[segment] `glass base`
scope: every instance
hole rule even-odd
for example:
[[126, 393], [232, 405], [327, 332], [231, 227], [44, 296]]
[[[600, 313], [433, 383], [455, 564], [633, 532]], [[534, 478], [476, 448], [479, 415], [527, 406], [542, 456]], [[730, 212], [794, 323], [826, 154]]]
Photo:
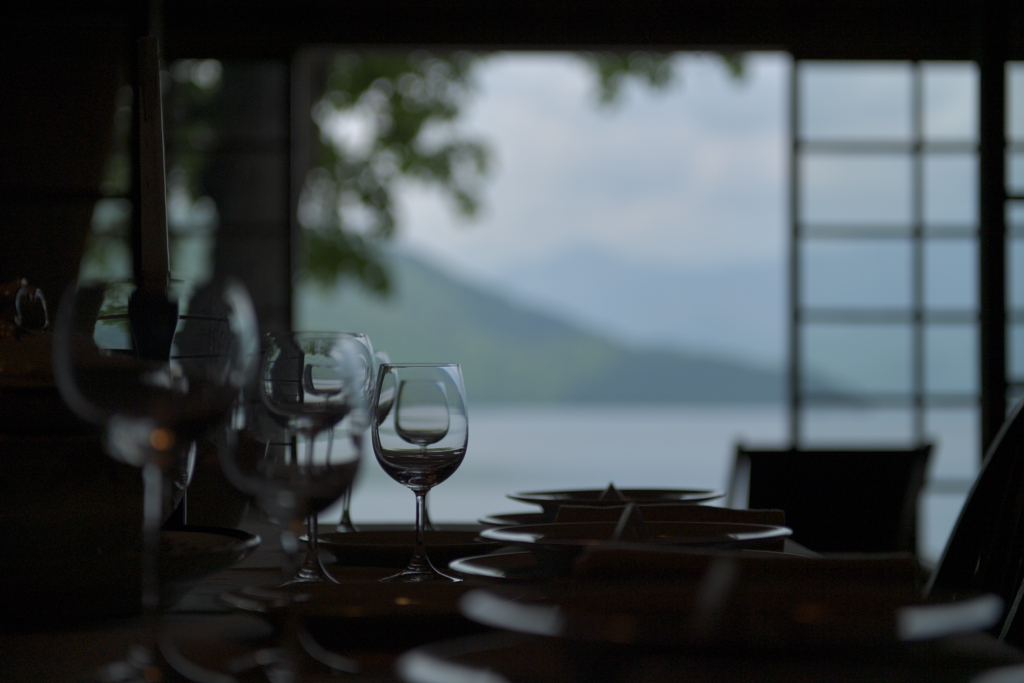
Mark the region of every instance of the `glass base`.
[[379, 582], [425, 583], [446, 583], [461, 582], [462, 579], [450, 576], [437, 570], [426, 557], [422, 558], [414, 558], [406, 568], [399, 573], [380, 579]]
[[356, 532], [357, 530], [350, 517], [349, 506], [351, 491], [349, 490], [344, 494], [343, 499], [344, 503], [341, 518], [336, 528], [336, 531], [342, 533], [347, 533]]
[[329, 574], [318, 561], [308, 559], [291, 580], [287, 581], [284, 586], [299, 584], [318, 583], [322, 583], [335, 584], [339, 583], [336, 579]]

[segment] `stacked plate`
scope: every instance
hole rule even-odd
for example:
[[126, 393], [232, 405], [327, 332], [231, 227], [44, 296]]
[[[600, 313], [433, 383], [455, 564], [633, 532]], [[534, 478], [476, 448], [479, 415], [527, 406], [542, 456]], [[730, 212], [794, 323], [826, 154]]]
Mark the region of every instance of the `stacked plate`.
[[[1000, 599], [990, 595], [950, 604], [921, 605], [916, 583], [917, 565], [910, 555], [815, 559], [777, 553], [689, 552], [664, 548], [639, 552], [666, 572], [657, 581], [551, 583], [539, 594], [483, 589], [468, 590], [459, 603], [466, 617], [504, 632], [428, 645], [404, 654], [396, 668], [407, 683], [438, 683], [443, 680], [530, 681], [570, 681], [607, 679], [609, 670], [630, 681], [744, 681], [754, 679], [823, 681], [844, 680], [971, 680], [981, 669], [1019, 661], [1019, 653], [999, 650], [994, 642], [971, 651], [969, 641], [946, 638], [989, 628], [1001, 615]], [[623, 559], [618, 549], [602, 548], [595, 552], [614, 564]]]
[[617, 489], [612, 484], [606, 489], [589, 489], [525, 492], [508, 495], [510, 499], [542, 507], [543, 522], [553, 522], [560, 506], [567, 505], [618, 506], [631, 502], [641, 506], [669, 504], [698, 504], [721, 498], [723, 494], [710, 490], [678, 489]]
[[615, 535], [620, 526], [617, 522], [594, 522], [590, 523], [557, 523], [490, 528], [481, 532], [481, 537], [493, 541], [520, 546], [532, 552], [543, 571], [556, 576], [566, 576], [572, 573], [574, 564], [587, 548], [614, 546], [626, 549], [630, 546], [674, 546], [678, 547], [728, 549], [764, 549], [792, 534], [789, 528], [780, 526], [708, 522], [646, 522], [644, 537], [624, 540]]
[[[719, 510], [696, 505], [721, 496], [713, 491], [685, 489], [617, 489], [610, 485], [606, 490], [537, 491], [510, 495], [512, 499], [539, 505], [543, 512], [497, 515], [482, 521], [497, 525], [480, 532], [483, 539], [520, 547], [531, 556], [470, 557], [452, 563], [452, 569], [470, 575], [490, 578], [530, 580], [543, 577], [569, 576], [582, 553], [589, 548], [615, 546], [627, 550], [631, 547], [671, 546], [695, 548], [779, 550], [782, 542], [792, 531], [781, 524], [747, 522], [742, 516], [746, 511]], [[758, 516], [754, 521], [782, 521], [781, 513]], [[646, 516], [660, 521], [646, 521]], [[501, 527], [500, 522], [512, 522]]]

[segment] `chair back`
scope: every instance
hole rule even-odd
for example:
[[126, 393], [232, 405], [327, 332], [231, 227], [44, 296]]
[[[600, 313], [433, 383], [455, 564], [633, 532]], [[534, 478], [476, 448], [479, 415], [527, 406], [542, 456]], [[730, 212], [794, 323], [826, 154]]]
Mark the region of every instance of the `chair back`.
[[908, 449], [866, 450], [753, 450], [740, 445], [737, 449], [728, 503], [729, 507], [748, 507], [752, 509], [782, 509], [785, 513], [786, 523], [793, 531], [793, 540], [816, 552], [916, 552], [917, 500], [923, 484], [931, 445]]
[[938, 564], [925, 590], [926, 597], [933, 600], [952, 600], [985, 593], [994, 593], [1002, 598], [1006, 607], [1005, 617], [996, 634], [1017, 645], [1024, 645], [1024, 619], [1016, 620], [1021, 601], [1024, 578], [1024, 400], [1015, 406], [987, 452], [980, 471], [963, 507]]

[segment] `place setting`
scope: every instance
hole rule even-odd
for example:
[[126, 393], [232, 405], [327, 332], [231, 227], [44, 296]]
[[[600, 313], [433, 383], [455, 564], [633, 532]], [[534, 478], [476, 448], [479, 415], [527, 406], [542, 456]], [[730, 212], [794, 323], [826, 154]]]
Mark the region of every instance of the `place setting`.
[[[224, 450], [223, 467], [230, 481], [253, 497], [263, 511], [281, 525], [282, 570], [280, 587], [247, 587], [222, 595], [225, 604], [272, 619], [286, 644], [272, 648], [275, 665], [308, 668], [311, 661], [343, 672], [358, 669], [353, 659], [337, 660], [323, 653], [351, 651], [365, 634], [386, 627], [417, 634], [417, 623], [434, 622], [433, 638], [461, 636], [491, 627], [467, 615], [461, 599], [486, 577], [513, 577], [510, 561], [532, 580], [568, 578], [579, 555], [592, 547], [630, 549], [664, 544], [722, 548], [755, 547], [784, 538], [789, 531], [781, 526], [699, 521], [673, 521], [670, 508], [695, 508], [719, 496], [713, 491], [682, 489], [619, 489], [543, 492], [534, 503], [541, 506], [554, 496], [560, 503], [553, 522], [502, 527], [426, 528], [426, 494], [455, 473], [467, 453], [468, 415], [461, 371], [457, 365], [376, 363], [368, 338], [354, 333], [267, 335], [256, 392], [246, 392], [235, 417], [238, 447]], [[319, 533], [314, 517], [349, 489], [360, 461], [361, 440], [368, 435], [376, 461], [389, 476], [412, 490], [416, 504], [416, 529], [370, 526]], [[511, 600], [539, 594], [513, 580], [495, 590]], [[642, 510], [651, 511], [652, 521], [645, 521]], [[587, 514], [601, 514], [601, 519], [580, 518]]]
[[[1002, 607], [980, 598], [944, 608], [965, 612], [952, 621], [935, 609], [920, 605], [916, 563], [909, 556], [841, 561], [796, 551], [782, 510], [733, 510], [712, 505], [722, 495], [710, 489], [619, 487], [510, 492], [508, 499], [535, 507], [534, 511], [486, 516], [477, 524], [433, 525], [427, 514], [426, 496], [458, 471], [469, 451], [469, 414], [461, 366], [451, 363], [398, 363], [375, 351], [367, 335], [355, 332], [272, 332], [258, 338], [244, 291], [218, 280], [162, 311], [163, 298], [140, 310], [166, 318], [165, 333], [132, 339], [132, 295], [118, 285], [74, 291], [56, 312], [55, 375], [71, 409], [106, 429], [105, 449], [115, 461], [142, 468], [143, 545], [136, 562], [112, 553], [113, 576], [133, 574], [142, 586], [139, 601], [121, 612], [143, 611], [143, 629], [124, 661], [107, 665], [100, 679], [153, 669], [195, 680], [242, 677], [301, 680], [344, 674], [388, 676], [396, 655], [398, 676], [413, 683], [430, 680], [437, 667], [487, 665], [539, 649], [565, 666], [570, 680], [594, 669], [610, 651], [624, 661], [656, 653], [790, 653], [863, 651], [903, 653], [902, 644], [987, 628]], [[242, 492], [277, 530], [272, 551], [279, 567], [230, 573], [256, 551], [262, 539], [246, 531], [188, 525], [187, 503], [197, 439], [213, 443], [225, 480]], [[353, 524], [346, 502], [339, 526], [322, 532], [319, 516], [349, 493], [367, 452], [377, 467], [413, 493], [415, 525]], [[222, 627], [183, 631], [162, 616], [197, 583], [215, 574]], [[506, 670], [510, 681], [531, 680], [536, 672]], [[153, 358], [139, 360], [128, 352], [141, 343]], [[935, 619], [955, 624], [945, 630], [928, 627]]]
[[415, 498], [414, 531], [378, 529], [335, 534], [330, 541], [339, 559], [356, 557], [362, 561], [382, 561], [388, 566], [404, 554], [407, 560], [402, 571], [384, 580], [419, 583], [456, 580], [436, 568], [427, 554], [428, 540], [442, 569], [451, 560], [465, 553], [486, 552], [496, 547], [495, 543], [480, 542], [474, 528], [428, 527], [426, 499], [428, 493], [455, 473], [465, 457], [469, 432], [465, 388], [460, 367], [456, 364], [403, 364], [383, 363], [378, 370], [373, 417], [370, 433], [376, 462], [390, 478], [411, 490]]
[[[157, 277], [143, 284], [97, 278], [70, 285], [59, 302], [52, 334], [42, 337], [51, 347], [54, 386], [72, 413], [102, 433], [102, 439], [84, 436], [66, 441], [80, 468], [95, 462], [96, 474], [85, 474], [82, 483], [65, 480], [55, 489], [84, 512], [102, 495], [119, 504], [103, 520], [103, 529], [84, 537], [53, 531], [41, 533], [40, 539], [67, 541], [20, 558], [3, 570], [16, 604], [7, 612], [13, 625], [63, 624], [70, 628], [102, 618], [143, 616], [120, 657], [104, 665], [98, 677], [161, 675], [173, 669], [164, 654], [168, 640], [164, 613], [206, 578], [237, 564], [256, 551], [262, 539], [243, 530], [189, 524], [183, 514], [176, 518], [171, 511], [184, 511], [194, 464], [196, 442], [214, 432], [228, 419], [238, 391], [254, 376], [258, 333], [251, 301], [245, 287], [232, 278], [214, 278], [185, 288], [172, 282], [165, 288]], [[94, 461], [98, 445], [113, 465]], [[32, 457], [59, 467], [50, 456], [38, 451]]]
[[504, 681], [626, 680], [630, 681], [747, 680], [751, 672], [768, 666], [780, 672], [781, 679], [834, 680], [834, 675], [858, 671], [868, 662], [887, 677], [902, 681], [928, 667], [932, 680], [962, 680], [973, 672], [1013, 662], [997, 650], [965, 658], [947, 649], [944, 638], [967, 637], [993, 627], [1003, 614], [1003, 603], [993, 595], [979, 595], [948, 603], [923, 603], [918, 562], [907, 553], [823, 557], [787, 541], [791, 533], [782, 510], [735, 510], [688, 504], [597, 503], [585, 499], [558, 508], [552, 522], [540, 523], [527, 516], [521, 524], [488, 527], [480, 534], [522, 549], [455, 560], [449, 567], [472, 578], [478, 587], [462, 595], [458, 606], [466, 618], [500, 631], [424, 645], [404, 653], [395, 668], [407, 683], [436, 683], [449, 676], [468, 680], [490, 677]]
[[524, 503], [537, 505], [542, 508], [543, 521], [552, 521], [561, 507], [567, 505], [616, 506], [631, 502], [640, 505], [679, 504], [699, 504], [722, 498], [724, 494], [712, 490], [633, 488], [617, 488], [612, 481], [606, 489], [588, 489], [545, 491], [537, 491], [509, 494], [507, 498]]
[[[434, 622], [433, 634], [452, 636], [480, 630], [460, 614], [457, 600], [467, 588], [459, 577], [441, 572], [432, 562], [445, 567], [451, 559], [500, 547], [500, 543], [478, 538], [477, 525], [426, 530], [425, 499], [427, 492], [453, 474], [462, 462], [468, 441], [468, 423], [461, 369], [455, 364], [376, 364], [368, 338], [351, 333], [298, 333], [266, 336], [258, 387], [240, 403], [234, 427], [238, 429], [238, 448], [226, 450], [222, 465], [231, 482], [251, 495], [266, 515], [281, 526], [281, 573], [277, 586], [248, 586], [222, 594], [224, 604], [270, 619], [281, 634], [281, 644], [266, 647], [260, 658], [270, 666], [307, 673], [328, 670], [352, 672], [360, 668], [354, 660], [330, 651], [335, 644], [347, 651], [366, 641], [366, 634], [383, 630], [421, 633], [422, 623]], [[368, 436], [379, 467], [415, 493], [416, 528], [371, 527], [319, 534], [315, 517], [351, 487]], [[428, 557], [428, 543], [438, 540], [435, 559]]]
[[[617, 489], [612, 482], [607, 489], [510, 494], [509, 498], [548, 507], [542, 512], [484, 517], [481, 521], [489, 524], [480, 537], [517, 547], [518, 551], [461, 558], [451, 564], [452, 569], [466, 575], [487, 579], [505, 579], [523, 581], [570, 577], [578, 558], [591, 548], [616, 546], [626, 555], [632, 547], [670, 546], [712, 549], [738, 549], [782, 552], [791, 532], [785, 525], [785, 513], [776, 510], [752, 511], [713, 507], [702, 504], [722, 497], [714, 491], [673, 489]], [[498, 522], [514, 520], [519, 523], [502, 525]]]
[[[709, 608], [694, 592], [684, 597], [667, 586], [657, 586], [649, 592], [624, 590], [569, 594], [539, 599], [505, 599], [486, 592], [468, 593], [461, 602], [464, 614], [501, 630], [426, 644], [403, 653], [394, 667], [404, 683], [440, 683], [453, 680], [482, 680], [512, 683], [558, 683], [587, 680], [651, 683], [752, 680], [829, 682], [837, 680], [960, 681], [1012, 680], [1019, 672], [1018, 658], [1006, 650], [949, 646], [957, 637], [971, 639], [997, 620], [1001, 606], [983, 596], [952, 607], [903, 605], [862, 595], [869, 602], [863, 607], [827, 614], [819, 608], [838, 604], [789, 602], [771, 598], [762, 609]], [[907, 623], [938, 622], [945, 627], [915, 634]], [[711, 578], [720, 577], [726, 565], [712, 565]], [[984, 676], [993, 669], [1006, 678]], [[747, 597], [764, 598], [764, 585], [759, 593]], [[823, 594], [818, 586], [805, 594]]]
[[[222, 352], [210, 346], [200, 305], [206, 295], [244, 312], [246, 301], [229, 290], [199, 293], [173, 345], [170, 364], [142, 368], [161, 387], [187, 381], [203, 392], [208, 361], [231, 362], [220, 376], [234, 383], [230, 392], [199, 394], [194, 422], [187, 391], [173, 394], [175, 411], [158, 402], [142, 408], [136, 422], [159, 416], [155, 429], [174, 430], [187, 444], [158, 448], [150, 426], [147, 448], [133, 447], [131, 425], [107, 424], [109, 453], [115, 458], [159, 467], [160, 496], [166, 482], [173, 504], [187, 501], [192, 440], [210, 433], [224, 475], [277, 529], [273, 552], [279, 567], [231, 574], [231, 568], [256, 551], [261, 539], [244, 531], [187, 526], [163, 529], [159, 546], [145, 546], [140, 564], [120, 563], [158, 593], [155, 603], [142, 592], [146, 629], [139, 638], [154, 649], [131, 650], [125, 663], [110, 664], [101, 678], [152, 666], [191, 680], [318, 680], [338, 675], [397, 676], [410, 683], [441, 681], [446, 671], [472, 676], [499, 675], [508, 682], [604, 677], [614, 661], [614, 679], [647, 681], [622, 667], [713, 659], [727, 652], [731, 658], [800, 657], [824, 651], [837, 658], [907, 658], [908, 644], [989, 628], [1003, 608], [984, 596], [941, 607], [920, 605], [917, 565], [911, 556], [832, 560], [796, 550], [782, 510], [734, 510], [710, 505], [722, 495], [706, 489], [618, 487], [512, 492], [507, 498], [534, 506], [536, 511], [487, 516], [479, 524], [427, 526], [426, 496], [458, 471], [469, 451], [467, 396], [459, 364], [384, 362], [365, 334], [349, 332], [278, 332], [230, 340]], [[323, 533], [318, 516], [350, 491], [365, 453], [372, 451], [376, 466], [413, 492], [415, 525], [353, 525], [347, 513], [339, 526]], [[70, 361], [56, 367], [77, 411], [102, 417], [104, 402], [138, 399], [122, 381], [85, 380], [100, 361], [69, 346], [71, 314], [63, 306], [57, 315], [61, 337], [56, 351]], [[159, 614], [184, 594], [172, 588], [216, 574], [221, 614], [193, 633], [170, 624]], [[124, 355], [112, 346], [101, 358], [123, 373]], [[161, 500], [153, 486], [144, 486], [148, 510]], [[148, 530], [167, 519], [168, 504], [159, 518], [147, 518]]]
[[541, 507], [541, 512], [522, 512], [494, 514], [481, 518], [480, 523], [492, 526], [503, 526], [515, 524], [530, 524], [553, 522], [561, 509], [568, 506], [618, 507], [630, 502], [643, 506], [658, 505], [682, 505], [706, 503], [724, 497], [720, 492], [702, 489], [618, 489], [612, 481], [606, 489], [586, 489], [520, 492], [506, 495], [511, 500]]
[[475, 3], [294, 6], [274, 0], [242, 13], [210, 3], [83, 3], [70, 15], [28, 2], [10, 16], [4, 188], [5, 249], [0, 263], [0, 615], [0, 680], [123, 683], [305, 683], [345, 680], [413, 683], [1024, 682], [1024, 420], [1019, 335], [1024, 207], [1024, 10], [1016, 3], [803, 3], [790, 7], [671, 3], [573, 13], [555, 5], [506, 3], [484, 21]]
[[432, 683], [447, 680], [558, 681], [593, 680], [650, 681], [749, 680], [754, 671], [773, 670], [781, 680], [831, 681], [855, 675], [866, 665], [889, 680], [920, 680], [921, 670], [928, 670], [928, 680], [967, 680], [979, 671], [1015, 663], [1013, 655], [999, 649], [962, 651], [947, 646], [955, 638], [969, 639], [998, 623], [1004, 606], [995, 595], [980, 595], [948, 603], [929, 604], [922, 601], [916, 561], [909, 555], [868, 555], [824, 558], [766, 551], [662, 546], [630, 547], [611, 544], [587, 548], [570, 577], [559, 582], [535, 576], [533, 583], [516, 583], [514, 573], [463, 594], [459, 610], [469, 619], [499, 631], [427, 644], [404, 653], [395, 668], [406, 683]]
[[454, 364], [394, 364], [382, 361], [377, 368], [371, 410], [372, 422], [367, 435], [377, 464], [395, 481], [410, 489], [415, 495], [414, 524], [353, 524], [346, 509], [337, 530], [317, 535], [317, 546], [331, 555], [330, 571], [340, 576], [353, 567], [392, 567], [406, 570], [386, 580], [405, 582], [452, 581], [457, 579], [440, 572], [452, 560], [469, 555], [490, 552], [504, 544], [479, 537], [480, 524], [431, 524], [426, 507], [427, 493], [454, 473], [462, 461], [468, 440], [465, 394], [460, 368]]

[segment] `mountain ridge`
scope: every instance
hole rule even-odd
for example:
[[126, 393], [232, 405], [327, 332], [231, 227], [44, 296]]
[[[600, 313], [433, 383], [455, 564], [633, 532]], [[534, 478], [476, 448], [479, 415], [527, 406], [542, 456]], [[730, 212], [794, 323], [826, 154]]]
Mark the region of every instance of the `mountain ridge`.
[[501, 294], [463, 281], [409, 254], [392, 254], [390, 261], [395, 294], [386, 300], [372, 296], [345, 282], [328, 291], [305, 285], [296, 301], [296, 326], [306, 329], [356, 329], [368, 333], [376, 348], [386, 350], [394, 362], [459, 362], [463, 368], [470, 400], [492, 403], [511, 402], [652, 402], [777, 402], [783, 399], [784, 377], [780, 371], [737, 360], [705, 354], [692, 354], [664, 348], [639, 348], [610, 341], [591, 331], [529, 308]]
[[741, 263], [678, 265], [639, 262], [625, 256], [590, 247], [564, 249], [532, 263], [521, 264], [496, 272], [492, 278], [517, 301], [542, 311], [575, 321], [614, 340], [636, 347], [649, 345], [648, 340], [695, 355], [715, 355], [715, 351], [764, 366], [781, 366], [785, 355], [785, 275], [782, 265], [774, 258]]

